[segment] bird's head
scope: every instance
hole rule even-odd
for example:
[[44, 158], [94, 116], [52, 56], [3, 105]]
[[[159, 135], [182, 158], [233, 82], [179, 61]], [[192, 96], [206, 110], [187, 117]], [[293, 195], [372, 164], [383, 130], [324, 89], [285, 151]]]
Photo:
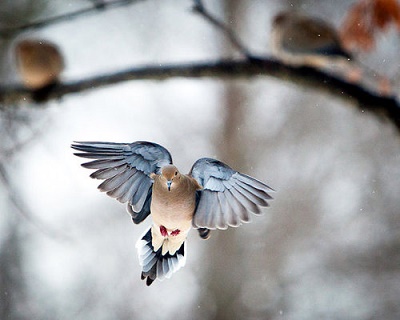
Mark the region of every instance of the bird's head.
[[162, 168], [161, 177], [161, 178], [165, 183], [168, 190], [169, 191], [171, 191], [171, 189], [174, 183], [180, 179], [180, 173], [177, 168], [173, 165], [167, 165]]

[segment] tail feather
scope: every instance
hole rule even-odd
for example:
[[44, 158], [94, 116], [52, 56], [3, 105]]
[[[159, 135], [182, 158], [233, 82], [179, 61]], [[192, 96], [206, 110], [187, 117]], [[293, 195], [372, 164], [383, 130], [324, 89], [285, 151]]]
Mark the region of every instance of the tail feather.
[[149, 228], [141, 239], [137, 241], [136, 246], [138, 252], [139, 262], [142, 267], [141, 279], [146, 281], [146, 283], [149, 287], [156, 278], [161, 280], [172, 277], [171, 275], [185, 265], [186, 259], [185, 253], [186, 249], [186, 242], [184, 242], [178, 250], [172, 255], [168, 252], [162, 256], [162, 247], [155, 252], [152, 243], [152, 239], [151, 228]]

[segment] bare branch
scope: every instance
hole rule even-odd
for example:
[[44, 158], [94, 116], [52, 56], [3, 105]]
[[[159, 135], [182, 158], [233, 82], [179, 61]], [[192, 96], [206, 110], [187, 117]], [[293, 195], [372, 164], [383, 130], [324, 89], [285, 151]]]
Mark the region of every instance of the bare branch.
[[[344, 80], [316, 69], [308, 67], [296, 67], [287, 65], [279, 61], [267, 58], [253, 58], [249, 60], [225, 60], [193, 64], [165, 65], [153, 65], [134, 68], [110, 74], [97, 76], [74, 82], [57, 84], [48, 90], [42, 97], [43, 101], [60, 98], [65, 95], [89, 90], [130, 80], [153, 80], [160, 81], [179, 77], [190, 78], [247, 78], [267, 76], [324, 91], [355, 103], [362, 111], [368, 110], [380, 116], [384, 115], [400, 129], [400, 105], [394, 97], [384, 97], [361, 86]], [[22, 87], [4, 88], [0, 89], [0, 103], [21, 102], [34, 99], [36, 93]]]
[[0, 36], [4, 37], [12, 34], [21, 32], [30, 29], [35, 29], [73, 19], [86, 14], [97, 12], [100, 10], [104, 10], [123, 6], [145, 0], [116, 0], [112, 1], [96, 0], [92, 6], [72, 12], [53, 17], [46, 19], [33, 22], [23, 25], [16, 27], [5, 29], [0, 29]]
[[193, 11], [198, 14], [222, 31], [227, 37], [234, 47], [236, 47], [244, 56], [248, 58], [252, 57], [252, 56], [245, 46], [241, 42], [233, 31], [227, 25], [220, 21], [210, 13], [206, 10], [201, 0], [194, 0]]

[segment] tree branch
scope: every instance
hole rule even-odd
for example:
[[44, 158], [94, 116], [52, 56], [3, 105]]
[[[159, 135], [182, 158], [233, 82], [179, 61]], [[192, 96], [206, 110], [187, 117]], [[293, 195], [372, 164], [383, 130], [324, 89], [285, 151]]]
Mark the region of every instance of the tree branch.
[[[201, 63], [160, 66], [143, 66], [117, 72], [113, 74], [101, 75], [90, 78], [68, 83], [61, 83], [48, 88], [40, 92], [34, 92], [22, 87], [0, 87], [0, 104], [7, 105], [11, 103], [19, 103], [26, 100], [43, 101], [60, 98], [64, 95], [83, 91], [130, 80], [165, 80], [177, 77], [194, 78], [222, 78], [227, 77], [231, 78], [269, 76], [293, 83], [311, 87], [315, 89], [323, 90], [353, 102], [363, 111], [368, 110], [380, 116], [384, 116], [392, 122], [400, 129], [400, 104], [394, 97], [383, 97], [376, 93], [368, 90], [357, 84], [349, 83], [342, 79], [310, 67], [299, 67], [291, 66], [270, 58], [259, 58], [252, 56], [230, 28], [207, 11], [201, 0], [194, 0], [193, 10], [219, 29], [227, 36], [229, 40], [248, 60], [225, 60]], [[87, 13], [130, 4], [144, 0], [116, 0], [109, 2], [102, 0], [94, 0], [94, 5], [92, 7], [41, 21], [35, 22], [12, 29], [0, 30], [0, 34], [7, 32], [15, 32], [33, 28], [38, 28], [51, 24], [74, 18]]]
[[[264, 59], [253, 56], [240, 41], [232, 29], [223, 22], [219, 20], [206, 10], [202, 0], [193, 0], [194, 4], [193, 11], [199, 14], [205, 19], [220, 30], [239, 51], [248, 59], [254, 63], [260, 65], [267, 67], [265, 71], [270, 75], [284, 80], [288, 80], [293, 82], [315, 87], [329, 91], [334, 94], [346, 94], [348, 99], [353, 99], [362, 110], [368, 109], [378, 114], [383, 114], [395, 124], [398, 129], [400, 128], [399, 110], [400, 106], [395, 97], [382, 97], [381, 95], [371, 92], [360, 85], [349, 83], [342, 79], [313, 68], [304, 66], [298, 67], [286, 65], [268, 58]], [[279, 68], [275, 71], [267, 66], [275, 66]], [[368, 70], [370, 69], [364, 66], [364, 69]], [[372, 74], [376, 73], [370, 70]]]
[[[111, 74], [101, 75], [69, 83], [61, 83], [54, 86], [42, 97], [44, 101], [60, 98], [65, 95], [84, 91], [131, 80], [154, 80], [158, 81], [176, 78], [250, 78], [268, 76], [296, 84], [305, 86], [324, 91], [351, 101], [363, 111], [368, 110], [379, 116], [384, 116], [396, 125], [400, 130], [400, 104], [394, 97], [383, 97], [362, 87], [316, 69], [308, 67], [296, 67], [287, 65], [279, 61], [268, 58], [260, 58], [248, 60], [225, 60], [192, 64], [164, 65], [152, 65], [133, 68]], [[21, 87], [0, 87], [0, 104], [16, 103], [28, 100], [34, 100], [36, 93]]]
[[73, 19], [83, 15], [104, 10], [118, 7], [127, 5], [141, 1], [145, 0], [117, 0], [111, 1], [95, 0], [93, 6], [72, 12], [33, 22], [22, 25], [17, 27], [1, 29], [0, 32], [0, 36], [4, 37], [12, 34], [21, 32], [30, 29], [35, 29]]

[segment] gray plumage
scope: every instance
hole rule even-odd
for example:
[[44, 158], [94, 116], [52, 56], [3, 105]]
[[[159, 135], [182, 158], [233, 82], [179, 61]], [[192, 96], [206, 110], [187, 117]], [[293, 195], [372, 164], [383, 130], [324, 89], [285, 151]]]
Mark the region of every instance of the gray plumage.
[[98, 187], [101, 191], [123, 203], [127, 203], [127, 209], [135, 223], [140, 223], [151, 213], [153, 225], [136, 244], [140, 263], [142, 267], [142, 278], [148, 286], [157, 278], [161, 280], [169, 277], [183, 266], [186, 260], [186, 237], [191, 227], [197, 228], [203, 240], [209, 237], [211, 229], [225, 229], [238, 226], [251, 221], [251, 214], [260, 214], [271, 198], [268, 192], [273, 190], [261, 181], [236, 171], [220, 161], [209, 158], [202, 158], [196, 161], [187, 175], [181, 174], [176, 167], [172, 165], [172, 157], [164, 147], [154, 143], [141, 141], [133, 143], [79, 142], [72, 144], [72, 148], [79, 151], [75, 155], [92, 160], [82, 164], [83, 167], [96, 170], [89, 177], [104, 180]]

